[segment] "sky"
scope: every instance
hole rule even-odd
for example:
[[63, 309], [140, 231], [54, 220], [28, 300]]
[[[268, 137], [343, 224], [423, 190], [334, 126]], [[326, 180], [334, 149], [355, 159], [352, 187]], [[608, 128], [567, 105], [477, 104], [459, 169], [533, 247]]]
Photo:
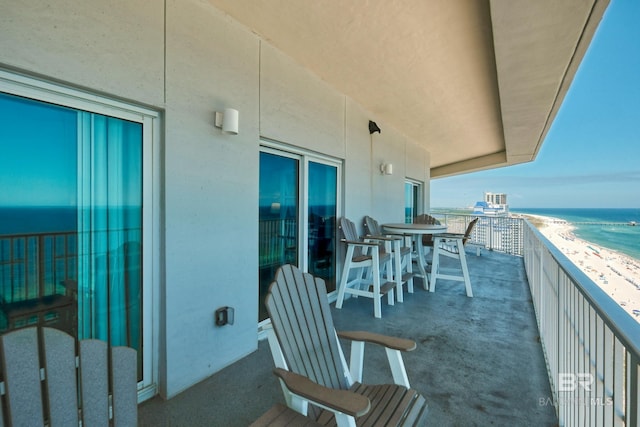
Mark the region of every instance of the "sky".
[[0, 206], [74, 206], [77, 190], [76, 179], [77, 169], [76, 162], [77, 120], [75, 112], [65, 108], [0, 93], [0, 147], [2, 154], [0, 158]]
[[484, 192], [506, 193], [509, 206], [515, 208], [640, 208], [640, 0], [611, 0], [609, 5], [585, 55], [561, 107], [534, 162], [490, 170], [431, 180], [431, 208], [453, 207], [459, 208], [472, 206], [483, 198]]

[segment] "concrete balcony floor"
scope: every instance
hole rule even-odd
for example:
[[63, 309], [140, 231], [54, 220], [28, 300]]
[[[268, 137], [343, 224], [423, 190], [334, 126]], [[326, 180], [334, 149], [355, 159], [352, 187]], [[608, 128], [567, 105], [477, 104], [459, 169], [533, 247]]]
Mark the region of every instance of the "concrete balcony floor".
[[[416, 279], [414, 295], [405, 293], [405, 301], [391, 306], [383, 305], [383, 319], [374, 319], [372, 301], [367, 298], [348, 299], [340, 311], [332, 306], [336, 328], [347, 330], [363, 329], [412, 339], [417, 342], [417, 349], [404, 355], [405, 364], [412, 386], [425, 396], [430, 406], [429, 425], [446, 426], [552, 426], [558, 423], [554, 408], [550, 403], [551, 393], [522, 258], [484, 250], [478, 258], [470, 248], [467, 253], [474, 297], [466, 297], [463, 283], [439, 280], [434, 294], [424, 291], [421, 279]], [[273, 364], [267, 342], [262, 340], [257, 351], [168, 401], [157, 397], [139, 406], [139, 422], [140, 426], [246, 426], [277, 402], [284, 402], [279, 384], [272, 374]], [[364, 382], [372, 383], [392, 382], [384, 351], [373, 346], [366, 346]], [[350, 348], [347, 342], [342, 344], [347, 358]], [[452, 265], [456, 261], [447, 259], [445, 265]]]

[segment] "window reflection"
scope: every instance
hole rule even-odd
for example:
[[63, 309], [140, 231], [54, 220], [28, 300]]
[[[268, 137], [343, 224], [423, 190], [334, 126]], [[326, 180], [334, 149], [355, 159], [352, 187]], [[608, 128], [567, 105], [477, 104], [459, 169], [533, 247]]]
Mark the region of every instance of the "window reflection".
[[33, 325], [46, 326], [60, 329], [79, 339], [95, 338], [107, 341], [112, 345], [125, 345], [138, 350], [141, 375], [142, 341], [142, 124], [2, 93], [0, 97], [0, 116], [5, 119], [0, 129], [0, 265], [0, 332]]
[[298, 174], [299, 164], [298, 160], [268, 153], [260, 152], [259, 215], [259, 321], [268, 318], [264, 304], [264, 300], [269, 284], [273, 281], [277, 268], [288, 263], [298, 265]]
[[337, 170], [335, 166], [312, 162], [309, 162], [308, 239], [308, 253], [309, 260], [308, 271], [315, 276], [323, 278], [329, 292], [335, 289], [335, 235], [337, 191]]

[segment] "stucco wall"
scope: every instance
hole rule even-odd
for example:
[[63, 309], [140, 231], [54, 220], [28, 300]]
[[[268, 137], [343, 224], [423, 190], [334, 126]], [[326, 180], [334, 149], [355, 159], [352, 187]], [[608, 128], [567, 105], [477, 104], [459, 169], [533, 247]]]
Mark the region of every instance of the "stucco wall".
[[83, 1], [61, 0], [53, 2], [38, 0], [0, 0], [0, 63], [109, 94], [134, 100], [151, 105], [162, 105], [164, 92], [164, 2], [156, 0], [148, 1]]
[[261, 48], [260, 89], [260, 136], [278, 141], [285, 141], [293, 145], [343, 159], [345, 150], [345, 115], [344, 96], [295, 63], [288, 57], [265, 42]]
[[[258, 139], [258, 87], [259, 41], [247, 31], [224, 18], [203, 2], [181, 2], [167, 3], [165, 166], [166, 311], [164, 327], [166, 331], [167, 395], [172, 395], [209, 375], [256, 348], [257, 298], [257, 261]], [[213, 126], [213, 111], [222, 111], [226, 106], [240, 111], [238, 136], [226, 135]], [[213, 313], [220, 306], [235, 307], [235, 320], [232, 326], [215, 327]]]
[[[258, 280], [258, 177], [260, 137], [264, 137], [344, 160], [343, 213], [361, 226], [362, 216], [369, 214], [383, 221], [401, 221], [404, 215], [404, 180], [406, 176], [425, 182], [428, 193], [429, 156], [400, 133], [309, 72], [263, 40], [205, 2], [189, 0], [143, 2], [61, 1], [46, 3], [35, 0], [0, 0], [0, 65], [147, 106], [160, 110], [163, 133], [154, 149], [162, 151], [162, 161], [154, 166], [161, 179], [161, 199], [155, 202], [161, 213], [158, 228], [163, 243], [154, 292], [160, 293], [155, 345], [160, 392], [169, 398], [254, 350], [257, 346]], [[229, 106], [240, 111], [240, 127], [238, 136], [223, 135], [213, 124], [213, 112]], [[226, 304], [235, 308], [235, 325], [219, 328], [214, 326], [213, 310]], [[382, 161], [393, 163], [394, 175], [380, 175], [379, 166]], [[371, 118], [381, 126], [382, 133], [369, 135], [368, 122]]]
[[407, 140], [405, 146], [405, 170], [406, 178], [418, 181], [423, 182], [422, 207], [423, 212], [430, 212], [430, 153], [421, 148], [416, 144], [409, 140]]

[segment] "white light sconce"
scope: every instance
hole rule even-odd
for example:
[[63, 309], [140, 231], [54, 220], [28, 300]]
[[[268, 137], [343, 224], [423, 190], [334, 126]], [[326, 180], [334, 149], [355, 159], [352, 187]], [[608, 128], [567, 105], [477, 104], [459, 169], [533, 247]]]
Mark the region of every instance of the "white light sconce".
[[381, 174], [386, 175], [392, 175], [393, 173], [393, 165], [390, 163], [382, 163], [380, 166], [380, 168]]
[[234, 109], [229, 108], [225, 108], [223, 112], [215, 111], [215, 126], [222, 129], [222, 132], [227, 134], [234, 135], [238, 135], [239, 111]]

